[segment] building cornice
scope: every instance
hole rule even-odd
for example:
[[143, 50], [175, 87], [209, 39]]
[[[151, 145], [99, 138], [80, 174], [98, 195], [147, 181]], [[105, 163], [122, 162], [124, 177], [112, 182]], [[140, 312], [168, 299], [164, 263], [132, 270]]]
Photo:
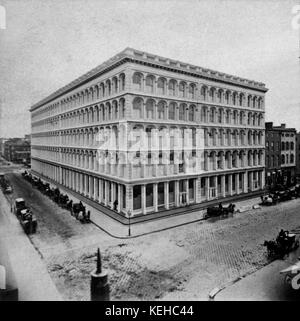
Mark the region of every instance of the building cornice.
[[195, 77], [233, 85], [263, 92], [267, 92], [268, 90], [263, 83], [235, 76], [209, 69], [189, 64], [140, 51], [130, 48], [126, 48], [126, 49], [85, 74], [36, 103], [29, 110], [33, 111], [45, 104], [77, 88], [124, 63], [128, 62], [145, 65], [156, 68], [158, 67], [165, 70], [184, 74]]

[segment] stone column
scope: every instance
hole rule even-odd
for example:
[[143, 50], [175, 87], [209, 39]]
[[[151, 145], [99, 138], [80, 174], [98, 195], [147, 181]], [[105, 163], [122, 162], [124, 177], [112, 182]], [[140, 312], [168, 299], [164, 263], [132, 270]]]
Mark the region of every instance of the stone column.
[[248, 172], [244, 172], [246, 173], [243, 173], [243, 192], [246, 193], [248, 192]]
[[164, 195], [165, 209], [168, 210], [169, 208], [169, 182], [164, 182]]
[[201, 201], [201, 179], [202, 178], [198, 177], [195, 182], [195, 201], [196, 203], [200, 203]]
[[265, 187], [265, 171], [264, 170], [260, 172], [261, 176], [261, 188], [264, 189]]
[[175, 182], [175, 207], [178, 207], [179, 205], [179, 182], [177, 179]]
[[229, 174], [228, 177], [228, 190], [229, 196], [232, 196], [232, 174]]
[[121, 188], [122, 190], [122, 185], [120, 184], [118, 184], [118, 193], [117, 197], [118, 203], [117, 210], [119, 214], [121, 211], [122, 197]]
[[222, 175], [221, 178], [221, 196], [224, 197], [226, 196], [225, 187], [225, 175]]
[[184, 181], [184, 189], [186, 193], [186, 203], [189, 204], [189, 180], [187, 179], [185, 180]]
[[205, 191], [206, 197], [206, 199], [209, 200], [210, 198], [210, 192], [209, 194], [210, 186], [209, 177], [205, 177], [205, 185], [206, 193]]
[[133, 186], [129, 185], [126, 185], [126, 205], [127, 211], [129, 210], [133, 211]]
[[116, 198], [116, 191], [115, 187], [116, 189], [116, 184], [113, 182], [111, 182], [111, 205], [113, 209], [114, 207], [114, 202]]
[[142, 213], [145, 214], [146, 214], [146, 185], [141, 185], [141, 197], [142, 203], [141, 201], [142, 209]]
[[154, 183], [153, 186], [153, 195], [154, 211], [157, 212], [158, 210], [158, 183]]
[[250, 189], [250, 191], [253, 191], [253, 172], [249, 172], [249, 181], [250, 185], [249, 183]]
[[109, 183], [106, 179], [105, 181], [105, 194], [104, 205], [107, 206], [108, 206], [109, 194]]
[[217, 176], [218, 175], [214, 176], [214, 180], [215, 190], [215, 197], [218, 197], [218, 180]]
[[236, 194], [240, 194], [239, 185], [239, 174], [238, 173], [234, 175], [236, 175]]
[[90, 185], [89, 186], [89, 198], [91, 199], [93, 198], [94, 190], [94, 178], [91, 176], [90, 175], [89, 181]]
[[102, 196], [103, 190], [103, 181], [104, 180], [100, 179], [98, 181], [98, 194], [99, 192], [98, 202], [101, 203], [103, 198], [103, 194]]
[[96, 200], [97, 202], [98, 198], [99, 186], [98, 182], [98, 178], [94, 177], [94, 192], [93, 196], [94, 200]]
[[88, 189], [89, 191], [88, 185], [89, 187], [88, 183], [89, 185], [89, 176], [86, 174], [84, 174], [85, 178], [85, 192], [84, 193], [87, 197], [88, 193]]

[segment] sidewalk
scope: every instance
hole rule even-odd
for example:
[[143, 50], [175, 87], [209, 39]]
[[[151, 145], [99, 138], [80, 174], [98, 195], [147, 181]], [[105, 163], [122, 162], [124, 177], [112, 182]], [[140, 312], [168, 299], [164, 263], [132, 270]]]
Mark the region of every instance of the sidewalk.
[[16, 217], [10, 211], [8, 203], [1, 191], [0, 192], [0, 241], [7, 250], [11, 264], [12, 265], [19, 291], [19, 301], [58, 301], [62, 300], [61, 296], [54, 284], [41, 258], [22, 229]]

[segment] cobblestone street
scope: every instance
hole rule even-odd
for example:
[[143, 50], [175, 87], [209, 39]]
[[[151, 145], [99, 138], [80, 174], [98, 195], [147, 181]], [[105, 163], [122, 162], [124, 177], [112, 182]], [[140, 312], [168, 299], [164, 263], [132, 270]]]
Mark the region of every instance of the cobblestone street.
[[[104, 264], [110, 275], [112, 299], [126, 299], [201, 300], [208, 300], [208, 294], [214, 287], [221, 286], [239, 277], [253, 272], [267, 264], [266, 250], [262, 245], [265, 239], [271, 239], [276, 236], [280, 228], [291, 229], [299, 227], [299, 215], [298, 211], [300, 200], [293, 200], [274, 207], [255, 210], [245, 213], [236, 214], [232, 217], [227, 219], [206, 221], [142, 237], [103, 248]], [[86, 247], [85, 252], [77, 253], [77, 259], [68, 257], [68, 267], [73, 266], [72, 273], [64, 267], [66, 255], [56, 256], [50, 260], [59, 262], [61, 270], [52, 266], [52, 272], [55, 279], [59, 282], [63, 277], [65, 289], [64, 293], [68, 299], [88, 299], [89, 272], [94, 265], [95, 257]]]

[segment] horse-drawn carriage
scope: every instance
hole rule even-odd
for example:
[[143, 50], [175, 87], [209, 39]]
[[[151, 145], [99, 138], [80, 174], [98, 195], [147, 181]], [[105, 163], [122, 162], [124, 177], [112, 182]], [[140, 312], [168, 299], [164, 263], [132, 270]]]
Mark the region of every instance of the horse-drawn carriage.
[[224, 207], [220, 202], [219, 206], [212, 207], [208, 207], [207, 210], [206, 217], [214, 217], [227, 215], [230, 213], [234, 213], [235, 206], [236, 205], [231, 203], [226, 207]]
[[90, 211], [86, 211], [86, 207], [84, 206], [83, 206], [82, 202], [78, 202], [80, 203], [74, 203], [71, 211], [71, 215], [75, 217], [78, 220], [83, 223], [89, 223], [90, 221]]
[[265, 241], [263, 245], [267, 247], [267, 252], [269, 257], [272, 258], [283, 258], [285, 255], [299, 247], [299, 241], [300, 240], [296, 239], [296, 234], [291, 233], [288, 231], [281, 230], [275, 240]]
[[14, 208], [14, 212], [18, 219], [23, 229], [26, 234], [31, 234], [36, 232], [37, 228], [37, 220], [30, 209], [26, 204], [24, 199], [22, 198], [17, 198], [15, 201]]
[[267, 205], [265, 206], [275, 205], [279, 202], [279, 198], [277, 194], [271, 193], [265, 195], [261, 195], [261, 204], [259, 205]]

